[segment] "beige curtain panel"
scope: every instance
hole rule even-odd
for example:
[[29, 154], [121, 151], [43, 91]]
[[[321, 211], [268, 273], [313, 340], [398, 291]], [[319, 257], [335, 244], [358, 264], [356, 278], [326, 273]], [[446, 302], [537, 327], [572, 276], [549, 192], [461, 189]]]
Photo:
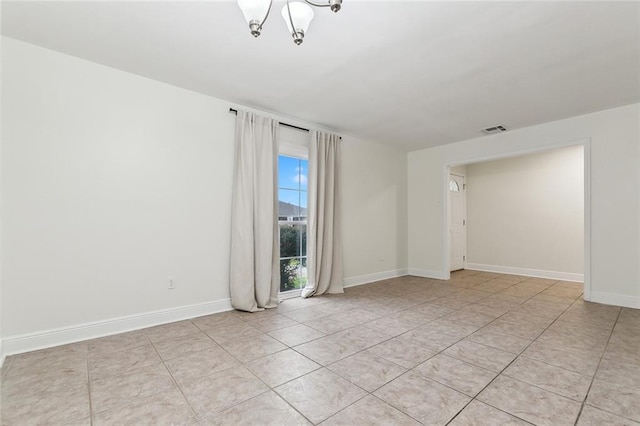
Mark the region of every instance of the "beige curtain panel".
[[278, 121], [243, 111], [238, 111], [236, 121], [235, 162], [233, 184], [230, 268], [230, 292], [232, 306], [236, 309], [251, 312], [277, 307], [280, 277], [279, 270], [279, 243], [277, 213], [278, 203], [277, 189], [278, 151]]
[[341, 145], [340, 138], [336, 135], [316, 131], [312, 131], [309, 152], [309, 174], [307, 248], [308, 255], [307, 284], [301, 293], [303, 298], [326, 293], [343, 293], [343, 278], [341, 218], [340, 172], [341, 160]]

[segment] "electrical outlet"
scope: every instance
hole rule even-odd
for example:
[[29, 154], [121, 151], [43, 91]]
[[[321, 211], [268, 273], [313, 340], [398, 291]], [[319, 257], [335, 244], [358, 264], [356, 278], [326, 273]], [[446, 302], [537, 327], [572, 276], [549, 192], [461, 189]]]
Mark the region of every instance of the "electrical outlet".
[[169, 290], [174, 289], [175, 289], [175, 277], [171, 276], [169, 277], [168, 278], [169, 282], [168, 287]]

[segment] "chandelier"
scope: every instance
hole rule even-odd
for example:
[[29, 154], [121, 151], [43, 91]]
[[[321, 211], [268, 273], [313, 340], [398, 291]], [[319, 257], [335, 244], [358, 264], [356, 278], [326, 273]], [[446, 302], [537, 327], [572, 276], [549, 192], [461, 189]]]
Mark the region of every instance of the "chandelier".
[[[314, 16], [313, 9], [309, 6], [320, 7], [329, 7], [334, 12], [338, 12], [341, 8], [342, 0], [326, 0], [326, 3], [315, 3], [308, 0], [291, 2], [287, 0], [285, 5], [282, 9], [281, 13], [293, 38], [295, 44], [300, 45], [308, 28], [310, 23]], [[242, 11], [250, 29], [251, 33], [254, 37], [258, 37], [261, 33], [262, 28], [271, 10], [272, 4], [272, 0], [237, 0], [238, 5]]]

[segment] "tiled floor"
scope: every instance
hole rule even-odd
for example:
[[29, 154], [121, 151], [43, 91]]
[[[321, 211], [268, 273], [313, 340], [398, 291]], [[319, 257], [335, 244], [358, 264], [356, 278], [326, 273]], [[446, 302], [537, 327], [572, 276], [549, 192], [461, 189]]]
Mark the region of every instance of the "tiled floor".
[[258, 313], [229, 312], [7, 358], [2, 371], [2, 425], [169, 425], [312, 424], [335, 425], [506, 425], [637, 425], [640, 420], [640, 311], [583, 302], [581, 284], [461, 270], [448, 282], [412, 277], [404, 277], [348, 289], [344, 295], [285, 300], [277, 309]]

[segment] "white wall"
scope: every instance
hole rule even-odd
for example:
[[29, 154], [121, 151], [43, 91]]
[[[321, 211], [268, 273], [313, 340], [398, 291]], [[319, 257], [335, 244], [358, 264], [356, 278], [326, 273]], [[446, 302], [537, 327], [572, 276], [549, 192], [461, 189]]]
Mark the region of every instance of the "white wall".
[[584, 265], [584, 159], [582, 146], [572, 146], [529, 155], [472, 164], [466, 166], [467, 202], [467, 264], [473, 268], [488, 270], [504, 270], [505, 266], [514, 271], [533, 273], [522, 269], [532, 270], [538, 275], [571, 277], [581, 279]]
[[[228, 298], [227, 279], [234, 120], [225, 102], [6, 38], [3, 42], [3, 112], [2, 205], [4, 267], [2, 271], [5, 337]], [[168, 291], [168, 276], [176, 277], [177, 289]]]
[[388, 146], [368, 142], [345, 135], [342, 146], [343, 166], [343, 207], [345, 212], [343, 222], [343, 239], [346, 285], [353, 285], [406, 274], [407, 261], [406, 180], [406, 154]]
[[[229, 114], [230, 103], [7, 38], [3, 38], [2, 219], [4, 347], [8, 353], [106, 333], [215, 310], [228, 308], [228, 256], [235, 115]], [[396, 270], [406, 267], [406, 236], [401, 225], [406, 210], [404, 180], [406, 159], [404, 153], [344, 136], [345, 226], [359, 228], [345, 231], [345, 268], [348, 278], [375, 272]], [[364, 212], [373, 217], [355, 223], [351, 218]], [[168, 276], [176, 277], [176, 290], [167, 290]], [[357, 170], [370, 174], [377, 173], [374, 179], [363, 179]], [[370, 256], [369, 252], [386, 257], [382, 263]], [[384, 194], [373, 200], [374, 185]], [[384, 157], [394, 159], [387, 167]]]
[[[3, 325], [2, 317], [3, 319], [2, 308], [2, 244], [0, 243], [0, 368], [2, 367], [5, 357], [3, 343]], [[2, 136], [0, 132], [0, 242], [2, 241], [2, 199], [1, 195], [2, 167]], [[2, 119], [2, 106], [3, 102], [0, 102], [0, 130], [3, 126]], [[2, 58], [0, 54], [0, 82], [2, 77]], [[0, 84], [0, 99], [2, 99], [2, 92], [3, 94], [2, 84]], [[2, 50], [2, 40], [0, 37], [0, 53]], [[0, 3], [0, 17], [2, 6]], [[0, 408], [0, 417], [1, 415], [1, 406]]]
[[636, 104], [484, 137], [409, 153], [408, 165], [409, 272], [440, 277], [446, 276], [443, 255], [444, 240], [443, 211], [445, 165], [471, 163], [486, 159], [552, 147], [586, 139], [590, 139], [591, 203], [591, 263], [585, 266], [585, 274], [589, 273], [591, 280], [591, 300], [599, 302], [640, 307], [640, 275], [638, 266], [640, 239], [640, 195], [638, 173], [640, 153], [640, 104]]

